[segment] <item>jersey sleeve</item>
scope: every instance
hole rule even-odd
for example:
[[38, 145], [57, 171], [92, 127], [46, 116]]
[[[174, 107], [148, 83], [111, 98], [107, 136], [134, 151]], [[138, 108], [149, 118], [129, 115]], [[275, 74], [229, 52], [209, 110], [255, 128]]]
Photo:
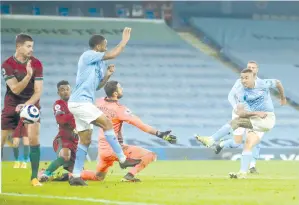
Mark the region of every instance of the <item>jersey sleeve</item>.
[[263, 80], [266, 88], [276, 88], [277, 80], [275, 79], [265, 79]]
[[138, 128], [143, 131], [148, 133], [149, 131], [153, 129], [152, 127], [146, 124], [138, 117], [133, 114], [128, 108], [124, 107], [119, 111], [118, 116], [119, 120], [126, 122]]
[[35, 65], [33, 65], [35, 69], [35, 80], [43, 80], [43, 68], [42, 64], [38, 59], [35, 63]]
[[2, 66], [2, 70], [1, 68], [2, 75], [5, 81], [6, 81], [14, 77], [14, 73], [12, 67], [7, 63], [3, 63]]
[[72, 114], [68, 112], [68, 109], [65, 104], [60, 101], [56, 101], [54, 104], [53, 109], [54, 107], [54, 113], [56, 120], [57, 123], [61, 125], [69, 124], [73, 130], [74, 128], [75, 130], [75, 122], [74, 118]]
[[228, 100], [233, 108], [234, 110], [236, 107], [238, 102], [237, 95], [237, 89], [240, 83], [240, 80], [237, 80], [231, 90], [228, 95]]
[[91, 51], [89, 51], [84, 54], [84, 60], [86, 64], [90, 64], [101, 61], [103, 58], [105, 54], [105, 52], [98, 52], [90, 50]]

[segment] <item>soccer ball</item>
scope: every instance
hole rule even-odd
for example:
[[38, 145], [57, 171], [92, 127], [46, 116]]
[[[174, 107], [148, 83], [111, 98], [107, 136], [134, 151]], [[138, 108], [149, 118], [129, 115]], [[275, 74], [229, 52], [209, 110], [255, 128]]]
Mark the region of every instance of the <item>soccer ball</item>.
[[25, 105], [27, 106], [23, 107], [20, 113], [20, 117], [23, 118], [25, 123], [30, 124], [34, 123], [38, 121], [40, 117], [40, 113], [38, 108], [34, 105]]

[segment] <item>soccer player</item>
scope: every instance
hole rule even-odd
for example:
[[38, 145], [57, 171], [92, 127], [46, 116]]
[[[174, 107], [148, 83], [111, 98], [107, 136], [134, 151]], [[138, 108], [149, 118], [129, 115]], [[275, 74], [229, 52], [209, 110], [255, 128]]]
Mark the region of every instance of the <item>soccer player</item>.
[[[246, 128], [238, 127], [233, 133], [234, 136], [233, 139], [228, 139], [216, 144], [215, 151], [216, 154], [220, 153], [220, 151], [224, 148], [240, 148], [242, 147], [242, 143], [243, 137], [246, 132]], [[238, 103], [238, 101], [236, 98], [236, 92], [240, 86], [241, 87], [242, 87], [242, 83], [241, 83], [240, 79], [238, 79], [231, 90], [228, 96], [228, 99], [233, 108], [232, 115], [232, 119], [234, 119], [238, 117], [236, 114], [236, 110], [235, 110]], [[258, 173], [256, 169], [256, 161], [259, 157], [260, 148], [260, 144], [257, 144], [253, 149], [253, 156], [250, 165], [250, 170], [249, 168], [250, 173]], [[257, 62], [253, 61], [249, 61], [247, 64], [247, 68], [252, 70], [253, 73], [257, 84], [259, 82], [257, 81], [262, 81], [261, 79], [257, 77], [257, 76], [259, 69]], [[286, 103], [286, 99], [284, 95], [281, 95], [281, 105], [285, 105]], [[275, 87], [279, 90], [283, 89], [279, 87], [282, 85], [278, 83]], [[269, 92], [269, 96], [270, 98], [270, 94]]]
[[[197, 139], [206, 146], [209, 147], [213, 145], [219, 139], [231, 133], [238, 128], [242, 127], [247, 129], [247, 138], [243, 149], [241, 161], [241, 167], [239, 172], [230, 174], [231, 178], [242, 178], [246, 176], [252, 157], [252, 150], [255, 145], [259, 143], [264, 133], [267, 132], [273, 128], [275, 124], [275, 119], [274, 108], [271, 97], [268, 89], [278, 87], [282, 99], [285, 99], [284, 94], [284, 90], [280, 81], [273, 79], [269, 79], [256, 81], [254, 74], [251, 69], [244, 69], [241, 73], [241, 80], [242, 86], [237, 89], [236, 96], [238, 103], [236, 106], [236, 114], [239, 116], [226, 124], [210, 137], [205, 137], [197, 136]], [[283, 103], [285, 104], [286, 99]]]
[[[7, 88], [4, 101], [4, 106], [1, 117], [1, 126], [2, 148], [7, 138], [17, 126], [19, 122], [19, 116], [18, 112], [26, 105], [34, 104], [37, 108], [41, 109], [39, 102], [42, 93], [43, 85], [43, 68], [41, 62], [36, 58], [32, 56], [34, 43], [32, 37], [26, 34], [19, 34], [16, 38], [16, 50], [15, 54], [4, 61], [2, 65], [2, 74], [6, 82]], [[40, 147], [39, 138], [40, 122], [26, 125], [26, 130], [27, 128], [30, 147], [30, 152], [29, 156], [31, 164], [31, 168], [32, 172], [31, 177], [31, 184], [34, 186], [39, 186], [43, 185], [37, 179], [40, 157]]]
[[79, 134], [80, 140], [76, 154], [76, 158], [73, 173], [69, 181], [70, 185], [77, 186], [85, 186], [87, 185], [81, 177], [81, 172], [84, 166], [84, 163], [91, 140], [93, 125], [101, 127], [104, 131], [104, 135], [119, 159], [120, 167], [125, 168], [134, 166], [142, 161], [140, 160], [126, 158], [116, 137], [113, 129], [112, 122], [93, 104], [95, 99], [95, 92], [103, 87], [114, 71], [114, 66], [109, 66], [105, 76], [103, 74], [106, 67], [106, 60], [113, 59], [119, 55], [124, 49], [130, 38], [131, 28], [124, 28], [122, 36], [122, 40], [116, 47], [109, 51], [107, 51], [107, 41], [102, 35], [93, 35], [89, 41], [90, 50], [84, 52], [80, 57], [78, 63], [78, 69], [76, 81], [76, 86], [73, 91], [69, 100], [68, 105], [69, 110], [74, 116], [76, 124], [76, 128]]
[[[141, 159], [141, 163], [132, 168], [123, 178], [122, 181], [131, 182], [139, 182], [140, 180], [134, 176], [157, 158], [156, 157], [156, 154], [150, 151], [140, 147], [123, 144], [123, 140], [122, 127], [124, 122], [135, 126], [141, 130], [152, 135], [156, 136], [169, 142], [170, 143], [176, 143], [176, 138], [174, 135], [170, 135], [170, 131], [161, 132], [154, 128], [144, 123], [136, 116], [125, 106], [119, 103], [118, 101], [123, 95], [123, 90], [120, 84], [116, 81], [109, 81], [104, 87], [107, 97], [99, 99], [96, 104], [99, 109], [112, 121], [115, 133], [116, 133], [118, 140], [122, 145], [122, 148], [125, 154], [128, 158], [132, 158]], [[96, 173], [89, 171], [83, 171], [81, 175], [84, 180], [103, 180], [105, 177], [108, 170], [118, 158], [113, 152], [112, 148], [104, 137], [104, 133], [100, 130], [99, 138], [98, 153], [98, 162], [97, 166]]]
[[[223, 148], [240, 148], [242, 145], [244, 133], [245, 134], [247, 129], [240, 127], [233, 132], [233, 138], [227, 139], [220, 142], [216, 144], [215, 149], [215, 154], [219, 154]], [[234, 119], [238, 117], [235, 111], [237, 103], [236, 95], [235, 91], [240, 87], [242, 87], [242, 85], [240, 79], [238, 79], [235, 83], [228, 96], [228, 99], [233, 108], [232, 115], [232, 119]], [[256, 169], [256, 161], [259, 157], [260, 147], [258, 143], [254, 148], [253, 151], [253, 155], [252, 160], [250, 164], [250, 173], [258, 173]], [[247, 64], [247, 68], [252, 70], [252, 71], [257, 82], [261, 80], [257, 76], [259, 68], [258, 69], [258, 64], [254, 61], [249, 61]]]
[[59, 131], [53, 142], [53, 149], [57, 154], [57, 158], [53, 161], [51, 163], [47, 169], [41, 173], [41, 177], [39, 177], [40, 182], [45, 182], [49, 180], [53, 175], [54, 171], [56, 171], [62, 165], [66, 171], [72, 172], [75, 161], [78, 142], [79, 137], [75, 129], [76, 127], [75, 120], [73, 116], [70, 112], [68, 108], [67, 103], [69, 99], [71, 91], [71, 88], [68, 81], [62, 81], [58, 82], [57, 86], [58, 92], [60, 99], [55, 102], [53, 106], [53, 109], [57, 124], [59, 125]]

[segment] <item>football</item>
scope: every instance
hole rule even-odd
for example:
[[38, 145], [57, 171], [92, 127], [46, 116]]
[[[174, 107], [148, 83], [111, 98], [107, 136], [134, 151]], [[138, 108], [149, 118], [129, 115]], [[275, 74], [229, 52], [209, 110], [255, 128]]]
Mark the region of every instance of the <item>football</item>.
[[24, 119], [24, 122], [30, 124], [34, 123], [38, 121], [40, 117], [40, 113], [38, 108], [34, 105], [25, 105], [27, 106], [23, 107], [20, 113], [20, 117]]

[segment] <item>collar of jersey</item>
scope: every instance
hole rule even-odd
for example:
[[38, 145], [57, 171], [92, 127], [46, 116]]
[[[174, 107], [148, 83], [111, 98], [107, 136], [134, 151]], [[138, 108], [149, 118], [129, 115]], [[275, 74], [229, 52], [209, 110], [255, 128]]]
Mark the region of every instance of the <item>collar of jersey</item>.
[[118, 100], [116, 100], [108, 99], [106, 96], [104, 100], [108, 102], [118, 102]]
[[17, 59], [15, 56], [16, 55], [13, 55], [13, 59], [19, 64], [26, 64], [29, 59], [28, 57], [27, 60], [23, 63], [18, 60]]

